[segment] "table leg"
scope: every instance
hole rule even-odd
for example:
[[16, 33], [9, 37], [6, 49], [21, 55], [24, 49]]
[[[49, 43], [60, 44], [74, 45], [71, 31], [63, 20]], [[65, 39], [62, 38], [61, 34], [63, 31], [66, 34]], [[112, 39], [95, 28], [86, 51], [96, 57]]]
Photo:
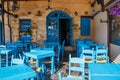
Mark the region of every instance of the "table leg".
[[[37, 80], [41, 80], [42, 78], [42, 72], [38, 72], [36, 73], [37, 75], [36, 76]], [[39, 67], [41, 67], [40, 62], [40, 60], [38, 59], [36, 59], [36, 65], [37, 69]]]
[[91, 80], [91, 74], [89, 70], [88, 73], [88, 79]]
[[55, 70], [54, 63], [54, 56], [52, 56], [51, 59], [51, 74], [54, 74], [54, 68]]
[[1, 58], [1, 53], [0, 56], [0, 66], [1, 68], [1, 63], [2, 59]]
[[32, 80], [34, 80], [34, 78], [29, 79]]
[[8, 61], [9, 63], [8, 58], [8, 54], [6, 52], [6, 68], [8, 65]]

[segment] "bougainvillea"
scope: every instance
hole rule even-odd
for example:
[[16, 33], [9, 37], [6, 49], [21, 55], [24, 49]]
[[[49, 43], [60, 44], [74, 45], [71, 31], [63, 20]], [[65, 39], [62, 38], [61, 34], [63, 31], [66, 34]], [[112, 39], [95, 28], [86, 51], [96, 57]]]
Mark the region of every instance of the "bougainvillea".
[[111, 15], [120, 16], [120, 0], [116, 0], [117, 2], [117, 4], [115, 5], [110, 7], [109, 10], [109, 11]]

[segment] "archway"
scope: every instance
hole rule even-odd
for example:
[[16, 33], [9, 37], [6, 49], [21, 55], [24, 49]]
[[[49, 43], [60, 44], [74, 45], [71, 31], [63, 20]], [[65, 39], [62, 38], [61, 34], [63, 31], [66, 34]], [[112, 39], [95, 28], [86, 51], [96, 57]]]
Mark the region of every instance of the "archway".
[[61, 44], [64, 39], [65, 41], [65, 45], [67, 46], [71, 45], [72, 47], [73, 43], [73, 36], [72, 23], [72, 19], [66, 12], [59, 10], [55, 10], [57, 11], [54, 11], [48, 14], [46, 21], [47, 20], [46, 26], [47, 24], [46, 28], [47, 32], [46, 30], [47, 34], [47, 41], [52, 42], [59, 42]]

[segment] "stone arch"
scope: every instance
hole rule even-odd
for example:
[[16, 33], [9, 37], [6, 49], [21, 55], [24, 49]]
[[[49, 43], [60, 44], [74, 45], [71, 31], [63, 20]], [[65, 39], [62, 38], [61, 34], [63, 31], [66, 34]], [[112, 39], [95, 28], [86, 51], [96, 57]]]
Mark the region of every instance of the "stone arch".
[[74, 16], [70, 10], [66, 8], [60, 7], [51, 8], [54, 9], [49, 11], [45, 10], [43, 13], [45, 17], [46, 16], [50, 13], [57, 10], [60, 10], [68, 14], [72, 17]]

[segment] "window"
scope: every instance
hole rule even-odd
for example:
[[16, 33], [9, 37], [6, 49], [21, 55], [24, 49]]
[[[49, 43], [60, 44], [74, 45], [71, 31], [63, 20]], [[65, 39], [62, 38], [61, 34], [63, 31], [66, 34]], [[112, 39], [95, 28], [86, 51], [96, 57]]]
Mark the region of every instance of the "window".
[[114, 16], [111, 15], [110, 18], [110, 43], [114, 43], [112, 44], [119, 45], [120, 47], [120, 17]]

